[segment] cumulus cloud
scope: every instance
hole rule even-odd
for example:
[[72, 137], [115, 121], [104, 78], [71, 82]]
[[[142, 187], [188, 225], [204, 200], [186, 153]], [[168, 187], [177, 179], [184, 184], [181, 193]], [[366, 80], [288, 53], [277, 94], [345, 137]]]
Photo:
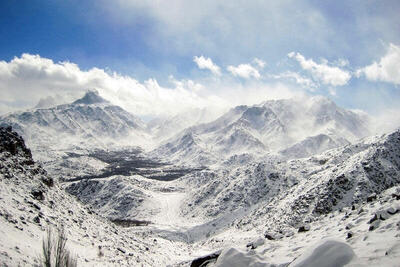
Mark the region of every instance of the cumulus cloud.
[[304, 88], [305, 88], [311, 91], [315, 91], [313, 90], [317, 87], [316, 85], [312, 80], [302, 76], [299, 74], [295, 72], [289, 71], [287, 71], [276, 75], [272, 75], [273, 78], [278, 79], [289, 79], [293, 80], [298, 84]]
[[96, 88], [102, 96], [114, 103], [121, 106], [135, 114], [146, 116], [155, 116], [161, 114], [168, 114], [173, 115], [187, 108], [197, 107], [201, 108], [213, 106], [227, 106], [226, 100], [210, 94], [198, 94], [202, 86], [192, 80], [174, 81], [172, 88], [161, 87], [154, 78], [141, 83], [131, 77], [105, 71], [98, 68], [94, 68], [87, 70], [81, 70], [76, 64], [68, 62], [54, 62], [50, 59], [44, 58], [37, 55], [24, 54], [20, 57], [16, 57], [8, 62], [0, 60], [0, 113], [34, 107], [40, 100], [50, 96], [56, 96], [58, 102], [69, 102], [82, 96], [87, 89]]
[[372, 64], [358, 70], [357, 70], [356, 74], [359, 78], [359, 76], [364, 75], [368, 80], [375, 81], [382, 81], [399, 85], [400, 83], [400, 47], [393, 44], [390, 44], [386, 53], [378, 62], [373, 62]]
[[205, 58], [204, 56], [200, 56], [200, 57], [195, 56], [193, 59], [193, 60], [197, 65], [200, 69], [206, 69], [210, 70], [213, 74], [220, 76], [221, 74], [220, 67], [213, 63], [214, 62], [210, 59], [212, 58]]
[[347, 84], [351, 77], [350, 72], [344, 70], [336, 66], [330, 66], [328, 60], [322, 60], [321, 64], [317, 63], [311, 59], [307, 59], [299, 53], [291, 52], [288, 55], [289, 58], [292, 58], [299, 62], [301, 68], [311, 73], [312, 77], [316, 80], [328, 85], [337, 86], [342, 86]]
[[249, 64], [241, 64], [237, 66], [228, 66], [227, 69], [230, 72], [235, 76], [237, 76], [243, 78], [248, 79], [252, 77], [258, 79], [261, 77], [261, 76], [257, 69], [252, 66]]

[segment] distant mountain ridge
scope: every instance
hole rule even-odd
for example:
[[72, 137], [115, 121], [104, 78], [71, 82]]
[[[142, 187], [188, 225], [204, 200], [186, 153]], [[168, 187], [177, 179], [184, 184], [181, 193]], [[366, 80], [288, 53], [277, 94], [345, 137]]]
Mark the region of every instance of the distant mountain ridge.
[[[226, 158], [236, 154], [249, 153], [257, 154], [269, 152], [276, 153], [282, 152], [281, 154], [290, 157], [306, 157], [336, 147], [350, 143], [370, 134], [368, 127], [369, 119], [365, 116], [340, 108], [332, 101], [323, 97], [313, 97], [301, 99], [288, 99], [267, 101], [259, 105], [249, 106], [244, 105], [235, 107], [213, 122], [197, 125], [184, 130], [167, 141], [153, 152], [154, 155], [159, 155], [187, 163], [203, 164], [208, 161], [202, 158], [202, 162], [197, 161], [198, 153], [213, 155], [218, 158]], [[214, 163], [212, 156], [207, 163]], [[194, 141], [187, 143], [189, 137]]]
[[[268, 100], [258, 105], [249, 106], [243, 105], [235, 107], [213, 121], [205, 123], [196, 124], [197, 121], [205, 120], [206, 110], [192, 111], [194, 121], [190, 121], [191, 115], [176, 116], [167, 120], [158, 120], [145, 124], [141, 119], [103, 98], [94, 90], [88, 90], [83, 97], [71, 103], [48, 108], [39, 108], [7, 115], [0, 117], [0, 124], [12, 126], [18, 133], [22, 135], [32, 149], [43, 150], [43, 147], [51, 148], [98, 147], [105, 148], [124, 145], [146, 148], [153, 147], [160, 141], [164, 142], [149, 153], [155, 157], [162, 158], [168, 161], [193, 165], [208, 165], [225, 160], [235, 155], [250, 154], [259, 156], [268, 153], [279, 154], [288, 158], [297, 158], [306, 157], [329, 149], [348, 144], [370, 134], [368, 117], [339, 107], [332, 101], [324, 97], [306, 97], [299, 99]], [[186, 124], [191, 126], [179, 132]]]
[[24, 137], [30, 146], [34, 149], [41, 146], [68, 147], [94, 145], [107, 145], [107, 143], [131, 143], [137, 145], [147, 138], [146, 125], [137, 117], [101, 97], [97, 91], [89, 90], [82, 98], [77, 100], [70, 104], [64, 104], [49, 108], [39, 108], [21, 112], [15, 113], [0, 117], [0, 124], [12, 126], [16, 131]]

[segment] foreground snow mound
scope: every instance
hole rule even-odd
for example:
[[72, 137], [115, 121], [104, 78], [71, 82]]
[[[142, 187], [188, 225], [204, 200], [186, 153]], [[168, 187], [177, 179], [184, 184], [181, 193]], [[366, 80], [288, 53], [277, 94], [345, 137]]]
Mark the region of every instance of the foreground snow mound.
[[222, 251], [214, 266], [219, 267], [242, 267], [246, 266], [257, 267], [283, 266], [294, 267], [340, 267], [348, 265], [354, 266], [356, 265], [357, 257], [350, 246], [343, 242], [330, 239], [326, 239], [321, 241], [309, 249], [302, 255], [289, 264], [285, 263], [279, 264], [273, 264], [254, 250], [246, 251], [235, 248], [228, 248]]
[[235, 248], [229, 248], [224, 250], [223, 250], [221, 254], [218, 258], [216, 264], [213, 266], [220, 267], [241, 267], [245, 266], [258, 267], [266, 267], [270, 266], [263, 257], [257, 254], [254, 250], [248, 251], [243, 251], [239, 249]]
[[356, 258], [355, 254], [350, 246], [345, 243], [339, 241], [327, 239], [320, 242], [306, 252], [289, 265], [289, 267], [339, 267], [347, 265], [351, 261]]

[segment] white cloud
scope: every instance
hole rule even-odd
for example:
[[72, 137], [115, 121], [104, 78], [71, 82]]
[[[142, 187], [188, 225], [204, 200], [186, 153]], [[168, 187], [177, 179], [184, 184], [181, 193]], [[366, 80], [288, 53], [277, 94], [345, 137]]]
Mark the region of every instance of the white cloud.
[[160, 86], [156, 80], [150, 79], [141, 83], [131, 77], [113, 73], [109, 73], [96, 67], [86, 71], [82, 70], [75, 64], [68, 62], [60, 62], [56, 63], [49, 59], [43, 58], [38, 55], [23, 54], [20, 58], [16, 57], [9, 62], [0, 61], [0, 112], [5, 112], [34, 107], [42, 99], [49, 96], [57, 96], [57, 100], [60, 101], [60, 95], [64, 96], [63, 103], [69, 102], [82, 96], [87, 89], [96, 88], [103, 97], [137, 115], [155, 116], [160, 114], [167, 115], [173, 115], [188, 108], [219, 106], [227, 107], [228, 103], [223, 99], [210, 94], [199, 94], [203, 87], [199, 84], [191, 80], [175, 81], [174, 86], [170, 88]]
[[256, 69], [252, 66], [249, 64], [241, 64], [237, 66], [228, 66], [227, 69], [230, 72], [235, 76], [238, 76], [242, 78], [248, 79], [252, 77], [258, 79], [261, 77], [261, 76], [257, 69]]
[[388, 49], [385, 55], [377, 62], [373, 62], [372, 64], [358, 70], [357, 70], [356, 74], [359, 78], [359, 76], [364, 75], [368, 80], [375, 81], [382, 81], [396, 84], [400, 84], [400, 47], [393, 44], [390, 44]]
[[174, 87], [183, 90], [185, 89], [190, 90], [196, 92], [201, 92], [199, 91], [204, 90], [204, 86], [201, 84], [189, 79], [187, 80], [176, 80], [171, 74], [169, 77], [169, 81], [176, 86]]
[[282, 79], [287, 78], [292, 79], [298, 84], [307, 89], [311, 91], [315, 91], [314, 90], [317, 86], [312, 80], [302, 76], [299, 74], [295, 72], [290, 71], [286, 71], [277, 75], [272, 75], [273, 78], [278, 79]]
[[266, 62], [260, 59], [256, 58], [254, 58], [253, 62], [260, 68], [262, 69], [263, 68], [266, 66]]
[[347, 71], [343, 70], [336, 66], [329, 66], [327, 60], [322, 60], [321, 64], [316, 63], [311, 59], [305, 59], [305, 57], [299, 53], [291, 52], [288, 55], [289, 58], [293, 58], [299, 62], [301, 67], [305, 70], [310, 72], [312, 76], [315, 80], [320, 81], [325, 84], [336, 86], [342, 86], [347, 84], [351, 77], [351, 74]]
[[171, 86], [161, 86], [156, 79], [150, 79], [142, 83], [131, 77], [122, 75], [117, 73], [96, 68], [85, 70], [80, 69], [78, 65], [70, 62], [54, 62], [50, 59], [44, 58], [37, 55], [24, 54], [8, 62], [0, 60], [0, 113], [32, 108], [43, 98], [47, 104], [54, 105], [48, 101], [52, 96], [58, 103], [68, 103], [82, 96], [87, 89], [96, 89], [100, 95], [115, 104], [120, 106], [136, 115], [149, 117], [174, 115], [192, 108], [207, 108], [216, 112], [220, 112], [230, 107], [242, 104], [255, 104], [265, 100], [272, 99], [288, 98], [302, 94], [302, 91], [282, 83], [268, 83], [261, 79], [251, 79], [245, 85], [228, 76], [223, 76], [219, 79], [189, 80], [191, 79], [177, 80], [171, 75], [169, 79]]
[[210, 70], [213, 74], [220, 76], [221, 74], [220, 67], [213, 63], [214, 62], [210, 59], [212, 58], [205, 58], [204, 56], [200, 56], [200, 57], [195, 56], [193, 59], [193, 60], [197, 65], [200, 69], [206, 69]]

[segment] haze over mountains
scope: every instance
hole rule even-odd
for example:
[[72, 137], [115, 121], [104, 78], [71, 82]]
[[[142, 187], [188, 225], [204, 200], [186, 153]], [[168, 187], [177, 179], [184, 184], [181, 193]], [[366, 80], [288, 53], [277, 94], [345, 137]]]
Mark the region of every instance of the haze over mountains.
[[[161, 155], [170, 156], [174, 159], [186, 162], [209, 163], [213, 162], [212, 156], [209, 162], [203, 156], [207, 155], [215, 155], [219, 158], [224, 158], [236, 154], [250, 153], [259, 155], [269, 152], [279, 152], [290, 157], [305, 157], [324, 150], [346, 144], [359, 138], [369, 135], [368, 117], [337, 107], [332, 101], [322, 97], [313, 97], [309, 98], [266, 101], [260, 105], [250, 106], [237, 106], [216, 120], [212, 122], [191, 127], [185, 130], [160, 147], [156, 152]], [[200, 160], [195, 157], [199, 155], [203, 155]]]
[[[348, 143], [370, 134], [370, 122], [367, 115], [353, 112], [339, 107], [329, 99], [320, 96], [291, 99], [266, 101], [258, 105], [250, 106], [237, 106], [213, 121], [206, 123], [198, 123], [207, 120], [207, 110], [197, 110], [165, 119], [155, 119], [146, 124], [141, 119], [104, 99], [94, 90], [90, 90], [81, 98], [71, 103], [48, 108], [36, 108], [28, 111], [2, 116], [0, 122], [11, 126], [23, 135], [28, 143], [33, 139], [32, 145], [51, 145], [63, 149], [75, 146], [82, 147], [102, 147], [106, 148], [120, 145], [137, 146], [147, 150], [154, 149], [152, 154], [156, 156], [169, 157], [173, 160], [198, 165], [215, 162], [216, 158], [225, 158], [235, 154], [249, 153], [253, 154], [278, 153], [291, 157], [303, 157]], [[201, 154], [204, 159], [195, 159]], [[65, 144], [62, 140], [68, 140]], [[209, 155], [208, 159], [203, 157]]]
[[[29, 250], [39, 246], [41, 232], [48, 225], [66, 224], [71, 230], [69, 234], [81, 265], [97, 264], [127, 266], [138, 263], [148, 266], [190, 266], [196, 258], [210, 254], [208, 266], [228, 266], [232, 259], [241, 264], [259, 263], [263, 266], [286, 266], [305, 253], [310, 244], [322, 240], [318, 247], [332, 246], [347, 255], [350, 266], [382, 264], [393, 267], [400, 257], [398, 230], [400, 183], [400, 130], [377, 136], [372, 135], [371, 118], [365, 114], [340, 108], [332, 100], [319, 96], [265, 101], [256, 105], [234, 107], [214, 120], [208, 122], [207, 110], [192, 110], [184, 114], [165, 119], [157, 119], [147, 122], [104, 99], [95, 90], [90, 90], [82, 97], [69, 104], [46, 107], [42, 104], [33, 109], [0, 117], [0, 125], [13, 128], [2, 128], [1, 168], [2, 194], [2, 224], [7, 230], [1, 240], [1, 261], [9, 263], [33, 263], [35, 258]], [[28, 244], [12, 238], [15, 234], [21, 238], [30, 235]], [[18, 134], [22, 136], [32, 151], [28, 153]], [[83, 219], [97, 226], [97, 230], [93, 232]], [[54, 179], [55, 187], [47, 185], [48, 177]], [[52, 204], [64, 197], [70, 202]], [[335, 238], [336, 242], [326, 241], [326, 237]], [[36, 191], [42, 192], [40, 198], [36, 198]], [[35, 205], [41, 208], [27, 212]], [[25, 253], [18, 253], [16, 246]], [[41, 162], [43, 168], [33, 161]], [[18, 190], [11, 189], [19, 185]], [[345, 257], [339, 253], [336, 257]]]

